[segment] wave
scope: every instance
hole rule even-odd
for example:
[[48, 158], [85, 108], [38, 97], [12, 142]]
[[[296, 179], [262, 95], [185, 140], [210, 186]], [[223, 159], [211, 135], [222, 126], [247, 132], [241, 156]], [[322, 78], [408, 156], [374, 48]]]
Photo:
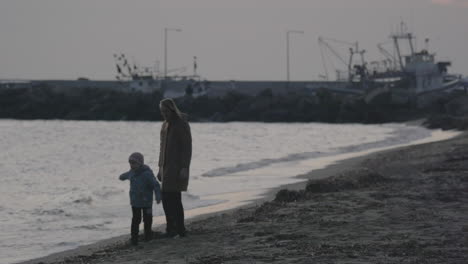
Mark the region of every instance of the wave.
[[184, 198], [185, 198], [192, 201], [199, 200], [200, 200], [200, 196], [194, 195], [187, 192], [184, 192], [183, 194]]
[[105, 222], [97, 224], [94, 224], [84, 225], [73, 227], [76, 229], [96, 230], [108, 230], [110, 229], [104, 227], [112, 223], [112, 221], [105, 221]]
[[79, 246], [79, 243], [77, 242], [60, 242], [55, 244], [54, 245], [54, 246], [59, 247], [64, 247], [73, 248]]
[[348, 146], [339, 148], [335, 150], [340, 153], [344, 153], [357, 152], [371, 149], [385, 147], [395, 145], [404, 144], [420, 139], [428, 137], [432, 134], [430, 130], [423, 130], [418, 127], [405, 127], [405, 128], [391, 132], [389, 137], [381, 141], [364, 143], [357, 145]]
[[241, 163], [233, 166], [217, 168], [204, 173], [200, 176], [205, 177], [218, 177], [240, 172], [247, 171], [264, 167], [277, 163], [297, 161], [322, 157], [330, 156], [347, 153], [356, 152], [377, 148], [408, 143], [412, 141], [427, 137], [431, 135], [431, 130], [424, 130], [419, 127], [408, 126], [392, 131], [387, 138], [379, 141], [365, 143], [332, 149], [328, 152], [306, 152], [290, 154], [284, 157], [273, 159], [264, 159], [257, 161], [245, 163]]
[[227, 202], [229, 200], [222, 200], [209, 199], [205, 200], [199, 200], [195, 202], [190, 202], [184, 203], [184, 209], [187, 210], [196, 209], [211, 206]]
[[257, 161], [245, 163], [238, 164], [234, 166], [217, 168], [202, 174], [201, 176], [206, 177], [214, 177], [223, 176], [234, 173], [256, 169], [268, 166], [276, 163], [296, 161], [300, 160], [320, 157], [329, 154], [333, 154], [335, 153], [312, 152], [305, 152], [301, 153], [295, 153], [284, 157], [273, 159], [264, 159]]
[[200, 196], [194, 195], [187, 192], [185, 192], [181, 195], [183, 195], [184, 203], [184, 209], [189, 210], [197, 208], [201, 208], [210, 206], [226, 202], [228, 200], [212, 199], [201, 199]]
[[92, 197], [91, 196], [88, 196], [84, 197], [77, 199], [74, 200], [73, 203], [78, 204], [88, 204], [88, 205], [92, 203], [93, 201]]
[[34, 215], [44, 216], [45, 215], [53, 215], [51, 216], [60, 215], [69, 215], [62, 209], [51, 209], [47, 210], [41, 209], [36, 209], [31, 213]]
[[108, 187], [104, 187], [98, 191], [93, 191], [93, 195], [106, 199], [110, 197], [110, 196], [119, 195], [123, 192], [125, 192], [124, 190], [115, 188]]

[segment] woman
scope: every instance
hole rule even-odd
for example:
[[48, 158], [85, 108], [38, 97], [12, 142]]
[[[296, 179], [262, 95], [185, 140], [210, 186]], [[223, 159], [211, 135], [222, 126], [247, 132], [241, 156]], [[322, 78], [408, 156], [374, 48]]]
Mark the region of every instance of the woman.
[[165, 99], [160, 102], [160, 110], [164, 120], [161, 130], [160, 139], [159, 171], [158, 178], [162, 183], [162, 200], [167, 222], [166, 231], [166, 235], [170, 237], [179, 236], [183, 238], [186, 234], [184, 223], [184, 211], [181, 199], [181, 191], [187, 191], [189, 176], [189, 169], [191, 160], [192, 148], [192, 143], [190, 127], [187, 121], [187, 116], [179, 110], [172, 99]]

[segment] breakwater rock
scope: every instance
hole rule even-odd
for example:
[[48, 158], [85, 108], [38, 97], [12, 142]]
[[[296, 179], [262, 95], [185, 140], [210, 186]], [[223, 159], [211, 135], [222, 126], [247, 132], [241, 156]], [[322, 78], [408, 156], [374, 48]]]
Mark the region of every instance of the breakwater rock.
[[[417, 109], [408, 104], [394, 104], [384, 98], [367, 104], [362, 98], [330, 93], [326, 90], [319, 90], [313, 94], [292, 93], [284, 95], [274, 95], [271, 90], [267, 89], [253, 96], [232, 92], [220, 97], [201, 96], [195, 97], [188, 95], [175, 99], [181, 110], [189, 114], [191, 121], [223, 122], [240, 121], [275, 122], [316, 122], [339, 123], [373, 123], [400, 122], [433, 116], [427, 123], [428, 127], [453, 128], [466, 129], [467, 125], [454, 125], [468, 115], [467, 103], [468, 95], [459, 92], [445, 96], [433, 104], [423, 109]], [[158, 107], [159, 102], [162, 98], [162, 94], [158, 92], [147, 94], [137, 92], [131, 93], [108, 90], [85, 88], [65, 93], [45, 87], [35, 87], [27, 89], [6, 89], [0, 90], [0, 118], [23, 119], [101, 120], [120, 120], [153, 121], [162, 120]], [[457, 119], [453, 122], [447, 118], [440, 122], [442, 115]]]

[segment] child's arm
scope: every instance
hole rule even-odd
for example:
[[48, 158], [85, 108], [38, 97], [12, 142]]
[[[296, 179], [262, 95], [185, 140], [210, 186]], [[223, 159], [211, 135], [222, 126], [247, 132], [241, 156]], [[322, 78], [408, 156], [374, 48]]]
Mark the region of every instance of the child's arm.
[[119, 178], [121, 181], [128, 180], [130, 177], [130, 171], [126, 172], [120, 175]]

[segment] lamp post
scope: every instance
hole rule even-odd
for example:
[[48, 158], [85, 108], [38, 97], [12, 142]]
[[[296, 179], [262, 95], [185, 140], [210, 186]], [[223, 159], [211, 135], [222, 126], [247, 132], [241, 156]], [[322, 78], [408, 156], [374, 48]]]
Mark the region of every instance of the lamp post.
[[289, 86], [290, 78], [290, 60], [289, 56], [290, 50], [290, 46], [289, 42], [290, 34], [296, 33], [299, 34], [303, 34], [304, 32], [305, 31], [295, 30], [287, 30], [286, 35], [286, 50], [287, 48], [286, 55], [286, 66], [287, 82]]
[[183, 31], [181, 29], [173, 28], [164, 28], [164, 80], [168, 79], [167, 78], [167, 41], [168, 31], [174, 31], [179, 32]]

